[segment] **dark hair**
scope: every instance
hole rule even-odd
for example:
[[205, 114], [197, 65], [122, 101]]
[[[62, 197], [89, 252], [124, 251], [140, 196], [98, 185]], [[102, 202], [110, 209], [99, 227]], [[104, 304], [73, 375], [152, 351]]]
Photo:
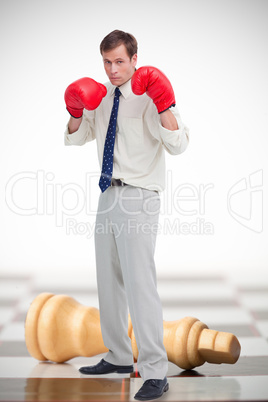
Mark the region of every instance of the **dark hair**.
[[123, 31], [118, 30], [114, 30], [105, 37], [102, 41], [100, 45], [100, 50], [101, 54], [105, 51], [109, 51], [123, 44], [125, 45], [127, 52], [130, 58], [131, 59], [137, 52], [138, 44], [137, 46], [137, 41], [134, 36], [130, 34]]

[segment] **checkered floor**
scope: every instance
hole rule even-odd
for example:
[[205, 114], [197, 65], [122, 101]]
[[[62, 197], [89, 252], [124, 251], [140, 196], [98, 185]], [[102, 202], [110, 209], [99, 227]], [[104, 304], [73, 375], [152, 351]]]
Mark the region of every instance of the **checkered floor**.
[[[177, 320], [185, 316], [194, 316], [207, 324], [209, 328], [234, 333], [239, 339], [241, 346], [241, 357], [235, 365], [214, 365], [206, 363], [192, 371], [184, 371], [170, 362], [168, 376], [170, 390], [160, 400], [167, 401], [268, 401], [268, 281], [261, 278], [252, 282], [243, 280], [238, 283], [223, 276], [179, 277], [159, 278], [158, 287], [162, 301], [165, 321]], [[25, 276], [0, 276], [0, 401], [134, 401], [134, 395], [142, 384], [142, 380], [137, 373], [129, 375], [110, 375], [103, 377], [81, 377], [78, 368], [82, 365], [96, 364], [102, 356], [95, 356], [91, 358], [79, 357], [72, 359], [64, 364], [57, 364], [49, 362], [39, 362], [29, 355], [24, 340], [24, 321], [31, 302], [40, 292], [49, 292], [57, 294], [66, 294], [75, 298], [81, 304], [98, 307], [96, 287], [81, 279], [76, 284], [72, 279], [65, 278], [64, 284], [56, 278]]]

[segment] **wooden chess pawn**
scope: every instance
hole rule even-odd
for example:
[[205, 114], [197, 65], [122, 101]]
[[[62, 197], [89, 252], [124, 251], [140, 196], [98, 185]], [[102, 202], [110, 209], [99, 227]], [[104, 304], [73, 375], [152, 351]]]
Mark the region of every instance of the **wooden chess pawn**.
[[[83, 306], [72, 298], [65, 295], [55, 295], [48, 293], [40, 293], [32, 303], [27, 314], [25, 325], [25, 338], [28, 351], [35, 358], [42, 361], [46, 360], [61, 363], [78, 356], [90, 357], [108, 351], [103, 342], [100, 325], [99, 310], [93, 307]], [[241, 348], [238, 340], [233, 334], [211, 330], [196, 318], [192, 317], [186, 317], [180, 320], [169, 322], [164, 321], [164, 343], [169, 361], [186, 370], [199, 366], [207, 362], [216, 364], [225, 363], [233, 364], [238, 360]], [[134, 359], [138, 359], [138, 350], [131, 321], [129, 317], [128, 335], [131, 339]]]

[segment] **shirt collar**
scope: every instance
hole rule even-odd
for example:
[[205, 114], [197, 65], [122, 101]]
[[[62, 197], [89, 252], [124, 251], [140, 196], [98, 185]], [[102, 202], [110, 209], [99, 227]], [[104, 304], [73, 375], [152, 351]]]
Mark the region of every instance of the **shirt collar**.
[[[119, 88], [122, 95], [125, 99], [132, 93], [131, 83], [131, 79], [129, 79], [129, 80], [120, 86]], [[113, 86], [112, 93], [113, 96], [116, 86]]]

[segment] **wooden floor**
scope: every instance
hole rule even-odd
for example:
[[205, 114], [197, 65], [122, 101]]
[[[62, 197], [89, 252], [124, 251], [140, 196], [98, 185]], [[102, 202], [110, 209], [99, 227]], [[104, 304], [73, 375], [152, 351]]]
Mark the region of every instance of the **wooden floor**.
[[[237, 336], [241, 344], [241, 357], [235, 365], [222, 364], [218, 365], [206, 364], [190, 371], [185, 371], [169, 362], [168, 380], [170, 385], [169, 391], [158, 400], [172, 401], [268, 401], [268, 283], [261, 281], [253, 283], [233, 283], [227, 278], [219, 276], [217, 277], [193, 277], [159, 278], [158, 286], [163, 305], [164, 319], [168, 321], [180, 319], [185, 316], [195, 316], [205, 323], [212, 329], [231, 332]], [[105, 355], [95, 356], [91, 358], [77, 357], [63, 364], [57, 364], [50, 362], [39, 362], [28, 354], [24, 339], [24, 321], [31, 302], [38, 294], [45, 291], [57, 294], [68, 294], [83, 304], [98, 307], [96, 288], [87, 285], [77, 286], [67, 281], [60, 286], [32, 277], [2, 277], [0, 279], [0, 401], [134, 401], [134, 395], [143, 383], [137, 371], [130, 375], [82, 376], [78, 370], [80, 366], [95, 364]]]

